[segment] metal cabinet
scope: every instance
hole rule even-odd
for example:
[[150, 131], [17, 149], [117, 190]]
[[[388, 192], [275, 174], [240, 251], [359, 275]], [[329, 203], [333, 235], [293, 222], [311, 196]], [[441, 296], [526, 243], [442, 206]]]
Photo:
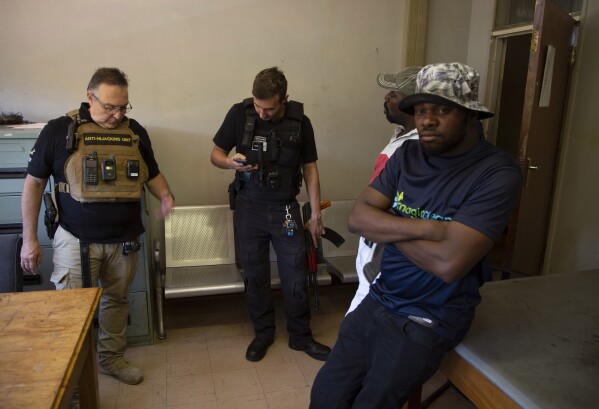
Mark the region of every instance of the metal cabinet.
[[[21, 194], [25, 177], [29, 154], [41, 130], [40, 128], [28, 129], [14, 129], [1, 125], [0, 130], [0, 233], [22, 233], [21, 198]], [[55, 289], [50, 280], [52, 268], [52, 245], [46, 234], [42, 213], [38, 221], [38, 235], [43, 253], [43, 263], [39, 270], [39, 276], [25, 276], [23, 282], [25, 291]]]
[[[0, 126], [0, 234], [13, 233], [22, 233], [21, 196], [30, 151], [35, 143], [42, 128], [22, 129], [17, 129], [7, 126]], [[133, 345], [146, 345], [153, 344], [152, 294], [149, 276], [149, 261], [150, 253], [147, 239], [145, 233], [141, 238], [143, 246], [138, 255], [138, 269], [129, 295], [130, 305], [129, 323], [126, 332], [128, 344]], [[43, 261], [38, 270], [39, 276], [24, 276], [24, 291], [52, 290], [56, 287], [49, 279], [53, 270], [52, 257], [53, 253], [52, 244], [48, 238], [43, 220], [43, 203], [38, 222], [38, 238], [42, 247], [43, 255]], [[145, 199], [142, 204], [142, 217], [146, 225]]]
[[141, 238], [141, 248], [138, 254], [138, 261], [137, 272], [130, 290], [129, 297], [130, 308], [129, 313], [130, 319], [126, 331], [128, 345], [147, 345], [152, 344], [154, 339], [152, 297], [153, 294], [150, 279], [150, 267], [149, 258], [151, 255], [147, 231], [149, 230], [146, 217], [146, 201], [144, 196], [142, 203], [142, 219], [147, 232]]

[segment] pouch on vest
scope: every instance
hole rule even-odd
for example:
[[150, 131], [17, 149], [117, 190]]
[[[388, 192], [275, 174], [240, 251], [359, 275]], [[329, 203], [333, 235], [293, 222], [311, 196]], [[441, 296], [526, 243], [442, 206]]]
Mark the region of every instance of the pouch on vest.
[[292, 167], [297, 165], [300, 160], [301, 151], [296, 148], [291, 147], [286, 145], [282, 145], [280, 149], [278, 164], [282, 166]]
[[148, 170], [139, 150], [139, 144], [140, 138], [128, 127], [128, 121], [123, 121], [116, 129], [105, 129], [91, 122], [81, 123], [77, 126], [75, 137], [76, 150], [67, 160], [65, 164], [65, 174], [67, 183], [58, 183], [59, 192], [68, 192], [76, 200], [82, 202], [133, 201], [140, 200], [144, 184], [148, 178]]

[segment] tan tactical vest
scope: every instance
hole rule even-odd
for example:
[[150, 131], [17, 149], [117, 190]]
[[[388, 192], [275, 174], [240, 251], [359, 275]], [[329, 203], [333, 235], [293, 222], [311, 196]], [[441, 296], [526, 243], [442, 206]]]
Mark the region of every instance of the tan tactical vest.
[[[75, 122], [74, 143], [75, 151], [67, 160], [65, 164], [65, 174], [67, 183], [58, 183], [59, 192], [68, 192], [76, 201], [85, 202], [135, 201], [140, 200], [143, 186], [148, 178], [148, 168], [139, 151], [139, 136], [134, 134], [129, 127], [126, 118], [116, 129], [105, 129], [92, 122], [80, 122], [78, 109], [67, 113]], [[86, 160], [92, 157], [96, 158], [97, 170], [97, 180], [95, 184], [84, 180], [84, 164]], [[107, 170], [115, 173], [114, 180], [104, 180], [103, 175], [103, 163], [105, 159], [114, 160], [115, 170], [106, 165]], [[127, 168], [137, 162], [139, 164], [137, 177], [136, 172], [128, 176]]]

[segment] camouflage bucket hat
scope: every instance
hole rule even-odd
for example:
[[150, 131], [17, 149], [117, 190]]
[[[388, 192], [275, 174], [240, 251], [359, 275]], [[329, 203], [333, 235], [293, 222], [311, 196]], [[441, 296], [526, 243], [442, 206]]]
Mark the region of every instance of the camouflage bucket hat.
[[410, 114], [414, 114], [414, 105], [421, 103], [428, 103], [443, 104], [462, 107], [479, 113], [479, 119], [484, 119], [492, 117], [495, 114], [490, 111], [478, 101], [479, 74], [477, 70], [471, 67], [461, 63], [453, 63], [433, 64], [425, 66], [418, 74], [416, 80], [416, 89], [414, 94], [405, 98], [399, 105], [400, 110]]
[[406, 95], [406, 96], [414, 94], [416, 85], [416, 78], [418, 73], [422, 67], [407, 67], [394, 74], [378, 74], [377, 79], [378, 85], [384, 88], [399, 91]]

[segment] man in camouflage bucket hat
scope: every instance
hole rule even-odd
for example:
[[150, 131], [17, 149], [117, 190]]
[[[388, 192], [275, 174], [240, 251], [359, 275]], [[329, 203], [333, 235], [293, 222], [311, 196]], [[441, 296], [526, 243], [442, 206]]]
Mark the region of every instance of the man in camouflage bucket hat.
[[477, 101], [478, 73], [472, 68], [459, 63], [427, 65], [418, 73], [415, 93], [401, 101], [400, 108], [406, 112], [413, 112], [419, 141], [407, 140], [389, 160], [380, 175], [368, 186], [357, 200], [348, 222], [349, 230], [373, 242], [386, 243], [381, 264], [381, 274], [371, 286], [369, 293], [354, 311], [347, 315], [341, 325], [336, 343], [325, 364], [316, 376], [311, 393], [311, 409], [351, 408], [401, 408], [414, 389], [421, 385], [436, 372], [445, 354], [462, 340], [473, 320], [475, 307], [480, 301], [479, 287], [490, 278], [491, 271], [485, 256], [501, 236], [518, 198], [521, 182], [520, 166], [510, 156], [480, 137], [476, 125], [480, 119], [493, 115]]
[[400, 109], [407, 113], [414, 114], [413, 105], [423, 102], [428, 102], [462, 107], [468, 110], [475, 111], [479, 114], [478, 119], [486, 119], [495, 115], [478, 101], [478, 94], [479, 74], [477, 70], [462, 63], [454, 62], [455, 63], [434, 64], [428, 65], [419, 72], [416, 79], [416, 86], [415, 93], [408, 98], [405, 98], [400, 105]]

